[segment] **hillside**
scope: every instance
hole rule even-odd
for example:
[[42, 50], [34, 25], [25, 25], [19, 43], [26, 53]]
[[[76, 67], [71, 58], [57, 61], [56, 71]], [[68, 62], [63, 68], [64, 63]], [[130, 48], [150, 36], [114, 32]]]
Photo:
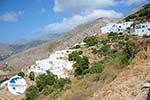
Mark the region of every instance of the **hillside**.
[[[149, 90], [147, 89], [142, 88], [144, 83], [150, 80], [150, 69], [149, 64], [150, 66], [150, 54], [149, 56], [150, 51], [149, 49], [145, 51], [145, 50], [142, 51], [137, 54], [134, 60], [134, 63], [128, 66], [127, 69], [126, 69], [118, 75], [116, 79], [109, 84], [108, 84], [101, 89], [96, 92], [92, 98], [92, 100], [99, 100], [97, 99], [104, 100], [117, 100], [115, 99], [124, 100], [146, 100], [147, 96]], [[148, 48], [150, 46], [149, 44]]]
[[[136, 58], [133, 56], [138, 55], [138, 52], [142, 50], [143, 46], [143, 41], [145, 41], [145, 39], [140, 37], [132, 36], [109, 34], [111, 35], [105, 36], [107, 35], [100, 36], [96, 36], [99, 42], [97, 43], [95, 44], [97, 45], [87, 47], [83, 47], [80, 49], [78, 49], [83, 51], [83, 56], [84, 56], [88, 57], [89, 63], [89, 67], [88, 69], [84, 69], [82, 74], [80, 74], [72, 80], [72, 84], [66, 86], [64, 90], [60, 94], [56, 95], [56, 98], [59, 100], [67, 100], [65, 99], [72, 100], [85, 100], [95, 98], [92, 100], [99, 100], [100, 97], [98, 97], [96, 99], [95, 95], [99, 95], [98, 92], [99, 90], [101, 93], [101, 89], [109, 84], [109, 83], [114, 82], [120, 73], [121, 73], [128, 69], [128, 67], [127, 66], [133, 63]], [[84, 70], [89, 70], [85, 72], [84, 71]], [[75, 63], [74, 67], [74, 69], [76, 65]], [[104, 100], [108, 100], [110, 99], [106, 99]], [[115, 99], [111, 99], [109, 100], [113, 100]], [[147, 45], [144, 46], [148, 47]], [[79, 67], [78, 65], [77, 69]], [[103, 96], [101, 97], [102, 99], [103, 97]], [[93, 96], [94, 93], [94, 98]]]
[[[77, 49], [69, 55], [68, 61], [76, 61], [73, 65], [73, 72], [70, 81], [65, 79], [65, 80], [61, 79], [55, 80], [55, 76], [51, 76], [51, 74], [43, 74], [38, 76], [34, 82], [36, 83], [29, 88], [40, 89], [35, 93], [37, 93], [34, 97], [31, 93], [30, 96], [39, 100], [43, 99], [44, 100], [50, 99], [59, 100], [99, 100], [100, 97], [103, 100], [113, 100], [117, 98], [120, 100], [129, 100], [133, 99], [137, 100], [137, 98], [145, 98], [148, 91], [144, 89], [140, 92], [145, 81], [149, 81], [149, 67], [146, 67], [148, 63], [147, 63], [146, 59], [149, 59], [149, 55], [146, 54], [149, 52], [150, 44], [150, 38], [129, 35], [125, 34], [121, 35], [116, 33], [110, 33], [106, 35], [86, 36], [83, 41], [87, 44], [80, 47], [72, 47]], [[27, 93], [30, 93], [33, 92], [27, 89]], [[55, 81], [51, 84], [48, 83], [53, 80]], [[26, 93], [25, 99], [29, 97]], [[111, 91], [112, 90], [112, 93], [108, 95]], [[115, 94], [113, 91], [116, 91]], [[116, 93], [118, 93], [117, 95], [116, 97]]]
[[49, 54], [51, 51], [61, 49], [68, 48], [74, 44], [83, 40], [83, 37], [90, 35], [94, 33], [100, 34], [100, 27], [106, 24], [107, 23], [111, 22], [115, 22], [116, 20], [117, 19], [101, 18], [92, 22], [86, 23], [77, 27], [74, 29], [68, 32], [61, 36], [60, 36], [53, 40], [48, 43], [46, 43], [36, 47], [28, 49], [24, 51], [13, 55], [3, 61], [0, 62], [1, 63], [8, 62], [8, 67], [7, 69], [11, 70], [14, 74], [14, 68], [16, 72], [21, 69], [31, 65], [34, 64], [35, 61], [41, 59], [46, 58]]
[[126, 21], [130, 21], [141, 22], [150, 21], [150, 4], [147, 4], [145, 5], [139, 9], [135, 11], [135, 12], [130, 14], [130, 15], [123, 19]]

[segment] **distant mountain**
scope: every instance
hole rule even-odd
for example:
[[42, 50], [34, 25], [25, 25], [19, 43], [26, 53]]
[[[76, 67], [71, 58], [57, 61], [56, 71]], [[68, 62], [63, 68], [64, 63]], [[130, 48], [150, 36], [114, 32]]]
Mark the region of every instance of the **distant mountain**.
[[30, 48], [32, 48], [47, 42], [50, 41], [59, 36], [59, 34], [47, 34], [33, 39], [31, 40], [24, 40], [24, 39], [16, 41], [16, 42], [12, 44], [8, 44], [0, 43], [0, 60], [4, 60], [5, 59], [11, 55], [22, 51], [26, 50]]
[[6, 58], [12, 54], [12, 52], [13, 54], [12, 49], [8, 44], [0, 43], [0, 60], [2, 60]]

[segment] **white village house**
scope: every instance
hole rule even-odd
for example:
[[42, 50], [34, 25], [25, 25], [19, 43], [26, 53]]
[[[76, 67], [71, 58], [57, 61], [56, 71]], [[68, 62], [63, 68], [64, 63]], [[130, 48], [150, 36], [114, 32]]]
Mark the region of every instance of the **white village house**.
[[108, 33], [112, 32], [121, 33], [127, 30], [128, 28], [129, 30], [130, 31], [131, 31], [132, 28], [134, 30], [132, 31], [134, 32], [129, 32], [133, 35], [137, 35], [141, 36], [146, 35], [150, 35], [150, 23], [149, 22], [137, 24], [135, 24], [134, 28], [133, 26], [133, 22], [126, 22], [122, 23], [110, 23], [105, 25], [107, 26], [102, 27], [101, 30], [102, 33]]
[[130, 34], [133, 34], [141, 36], [146, 35], [150, 35], [150, 23], [148, 22], [146, 23], [137, 24], [136, 23], [135, 28], [133, 33]]
[[129, 28], [131, 28], [131, 27], [133, 23], [134, 22], [126, 22], [122, 23], [111, 23], [105, 24], [107, 25], [101, 28], [101, 32], [104, 33], [115, 32], [119, 33], [123, 32]]
[[58, 76], [59, 77], [64, 78], [69, 76], [68, 72], [66, 71], [71, 71], [72, 69], [73, 62], [69, 61], [68, 60], [67, 58], [69, 53], [70, 53], [74, 50], [63, 50], [59, 51], [56, 51], [49, 56], [49, 58], [43, 60], [37, 61], [36, 60], [36, 64], [31, 66], [28, 70], [28, 72], [29, 74], [32, 70], [35, 74], [39, 74], [44, 73], [48, 70], [50, 70], [53, 74]]

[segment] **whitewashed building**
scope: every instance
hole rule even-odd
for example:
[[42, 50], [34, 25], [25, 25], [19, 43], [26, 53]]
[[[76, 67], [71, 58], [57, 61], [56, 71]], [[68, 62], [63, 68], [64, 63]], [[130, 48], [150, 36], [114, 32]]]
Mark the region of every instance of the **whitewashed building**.
[[131, 27], [133, 23], [134, 22], [126, 22], [122, 23], [110, 23], [105, 26], [101, 28], [101, 32], [104, 33], [116, 32], [119, 33], [123, 32], [129, 28], [131, 28]]
[[131, 34], [142, 36], [145, 35], [150, 35], [150, 23], [148, 22], [146, 23], [136, 24], [135, 27], [133, 34], [132, 32]]
[[37, 61], [36, 60], [36, 64], [31, 66], [28, 70], [28, 73], [32, 72], [31, 71], [35, 73], [35, 74], [39, 74], [46, 73], [47, 70], [50, 70], [53, 74], [58, 76], [59, 77], [64, 78], [69, 76], [69, 73], [65, 71], [68, 70], [66, 71], [71, 71], [72, 69], [73, 62], [72, 61], [68, 61], [68, 54], [72, 52], [74, 50], [62, 50], [60, 51], [56, 51], [49, 56], [49, 58], [43, 60]]
[[106, 24], [106, 26], [102, 27], [101, 30], [102, 33], [106, 33], [113, 32], [117, 32], [118, 28], [117, 24], [115, 23], [108, 23], [110, 24]]

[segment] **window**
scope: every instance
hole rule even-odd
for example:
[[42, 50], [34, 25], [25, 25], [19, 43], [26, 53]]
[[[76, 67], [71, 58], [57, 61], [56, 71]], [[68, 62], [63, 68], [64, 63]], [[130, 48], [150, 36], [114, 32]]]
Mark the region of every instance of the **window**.
[[137, 24], [136, 29], [140, 29], [141, 27], [142, 26], [138, 25]]
[[112, 26], [115, 27], [115, 25]]
[[145, 28], [144, 24], [143, 26], [142, 24], [142, 28]]
[[144, 30], [141, 31], [144, 32]]
[[148, 28], [148, 31], [150, 31], [150, 28]]

